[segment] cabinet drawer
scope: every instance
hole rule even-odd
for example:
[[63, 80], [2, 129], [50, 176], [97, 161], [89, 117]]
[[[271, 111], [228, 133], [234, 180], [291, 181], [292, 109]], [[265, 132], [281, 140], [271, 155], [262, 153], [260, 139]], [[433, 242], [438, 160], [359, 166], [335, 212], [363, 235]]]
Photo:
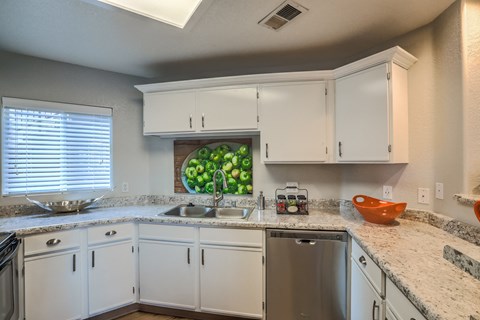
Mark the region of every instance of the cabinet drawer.
[[192, 243], [195, 239], [195, 227], [181, 226], [161, 225], [149, 224], [139, 224], [139, 239], [147, 239], [169, 241], [183, 242], [187, 242]]
[[230, 246], [239, 246], [258, 247], [262, 247], [263, 241], [263, 230], [235, 229], [213, 228], [200, 228], [200, 243], [203, 244], [217, 245]]
[[24, 248], [26, 256], [35, 254], [52, 252], [55, 251], [68, 249], [78, 247], [80, 246], [80, 230], [69, 230], [71, 231], [52, 232], [46, 233], [30, 236], [24, 237]]
[[395, 319], [402, 320], [425, 320], [425, 319], [412, 303], [403, 294], [395, 285], [390, 279], [387, 279], [386, 284], [386, 296], [387, 304], [389, 308], [394, 315]]
[[105, 225], [94, 227], [88, 228], [88, 245], [97, 244], [105, 242], [117, 241], [129, 239], [133, 238], [134, 228], [133, 224], [129, 223], [125, 223], [121, 224], [117, 224]]
[[374, 287], [377, 292], [382, 296], [384, 296], [382, 281], [383, 281], [383, 274], [381, 270], [375, 263], [356, 242], [357, 241], [352, 241], [352, 258], [364, 273]]

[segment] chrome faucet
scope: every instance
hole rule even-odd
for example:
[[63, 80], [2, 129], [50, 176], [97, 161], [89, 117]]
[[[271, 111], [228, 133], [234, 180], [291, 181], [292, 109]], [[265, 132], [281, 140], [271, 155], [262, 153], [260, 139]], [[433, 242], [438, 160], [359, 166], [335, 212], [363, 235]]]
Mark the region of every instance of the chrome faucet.
[[[214, 172], [212, 180], [213, 180], [213, 205], [214, 207], [218, 207], [219, 202], [223, 199], [223, 189], [227, 188], [228, 186], [226, 178], [226, 176], [223, 170], [219, 169]], [[219, 194], [217, 196], [217, 186], [216, 179], [217, 173], [220, 173], [223, 179], [223, 187], [224, 188], [219, 190]]]

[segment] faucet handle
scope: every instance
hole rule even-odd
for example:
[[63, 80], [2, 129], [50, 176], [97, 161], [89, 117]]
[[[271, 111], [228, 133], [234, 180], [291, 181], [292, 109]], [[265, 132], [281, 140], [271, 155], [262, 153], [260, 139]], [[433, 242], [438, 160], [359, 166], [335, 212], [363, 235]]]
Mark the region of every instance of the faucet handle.
[[237, 201], [232, 201], [232, 207], [237, 207]]

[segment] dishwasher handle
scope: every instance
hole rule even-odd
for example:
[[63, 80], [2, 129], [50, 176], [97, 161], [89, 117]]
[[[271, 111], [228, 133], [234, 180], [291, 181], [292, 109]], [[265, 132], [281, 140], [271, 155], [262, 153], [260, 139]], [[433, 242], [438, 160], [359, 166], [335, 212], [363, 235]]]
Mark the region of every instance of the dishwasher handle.
[[297, 245], [315, 245], [316, 243], [316, 241], [315, 240], [303, 239], [296, 239], [295, 241]]

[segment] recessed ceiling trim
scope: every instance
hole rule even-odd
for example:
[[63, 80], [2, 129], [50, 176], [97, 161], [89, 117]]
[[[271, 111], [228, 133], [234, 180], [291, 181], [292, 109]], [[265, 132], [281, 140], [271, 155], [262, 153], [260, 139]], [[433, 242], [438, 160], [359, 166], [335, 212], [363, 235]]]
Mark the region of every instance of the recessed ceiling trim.
[[270, 29], [277, 31], [284, 27], [288, 23], [300, 15], [308, 12], [308, 9], [301, 5], [291, 0], [287, 0], [279, 6], [272, 11], [260, 21], [257, 23]]
[[140, 15], [183, 29], [203, 0], [160, 0], [162, 1], [154, 0], [97, 0], [99, 1], [134, 13]]

